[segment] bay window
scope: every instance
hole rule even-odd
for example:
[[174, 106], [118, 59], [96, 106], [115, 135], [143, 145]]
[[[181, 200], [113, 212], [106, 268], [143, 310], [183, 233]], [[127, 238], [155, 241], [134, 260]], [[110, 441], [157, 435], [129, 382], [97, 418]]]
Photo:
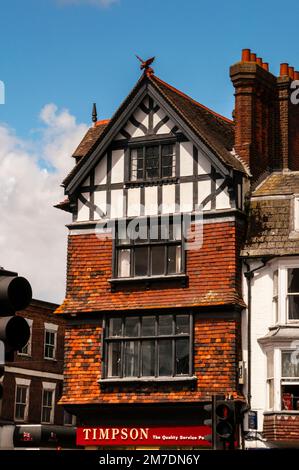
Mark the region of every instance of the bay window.
[[281, 354], [281, 410], [295, 410], [299, 411], [299, 351], [282, 351]]
[[184, 314], [161, 314], [159, 315], [136, 315], [110, 318], [105, 333], [105, 353], [107, 357], [105, 378], [134, 378], [151, 377], [155, 378], [166, 377], [179, 377], [191, 375], [191, 357], [190, 350], [191, 316]]

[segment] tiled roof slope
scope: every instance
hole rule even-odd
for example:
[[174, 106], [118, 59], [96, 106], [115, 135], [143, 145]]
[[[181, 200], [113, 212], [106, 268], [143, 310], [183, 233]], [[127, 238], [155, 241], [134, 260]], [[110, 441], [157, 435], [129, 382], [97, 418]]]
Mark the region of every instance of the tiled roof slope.
[[67, 176], [63, 182], [65, 186], [70, 182], [75, 174], [82, 166], [96, 147], [118, 119], [119, 115], [123, 111], [145, 81], [152, 84], [155, 88], [181, 117], [195, 132], [198, 136], [218, 157], [222, 163], [240, 172], [246, 173], [247, 171], [243, 164], [230, 152], [233, 148], [234, 138], [234, 122], [218, 114], [207, 108], [155, 76], [149, 76], [143, 75], [127, 97], [110, 120], [104, 120], [105, 124], [95, 126], [89, 129], [73, 155], [79, 161]]
[[253, 192], [250, 204], [249, 223], [246, 241], [241, 254], [244, 256], [281, 256], [286, 255], [299, 254], [299, 232], [294, 232], [293, 228], [294, 212], [293, 200], [292, 195], [299, 193], [299, 172], [289, 172], [287, 173], [274, 173], [267, 177], [263, 183]]
[[229, 152], [233, 149], [234, 141], [234, 122], [214, 112], [168, 84], [155, 76], [151, 76], [151, 81], [159, 88], [166, 100], [170, 102], [177, 112], [182, 115], [190, 126], [194, 129], [197, 134], [206, 144], [209, 148], [217, 154], [224, 163], [239, 171], [244, 172], [244, 167], [240, 161], [233, 155]]
[[107, 126], [109, 122], [109, 120], [104, 120], [102, 121], [98, 121], [94, 127], [89, 128], [82, 140], [74, 152], [72, 156], [78, 159], [84, 156], [89, 152], [93, 145], [99, 138], [102, 134], [104, 130]]

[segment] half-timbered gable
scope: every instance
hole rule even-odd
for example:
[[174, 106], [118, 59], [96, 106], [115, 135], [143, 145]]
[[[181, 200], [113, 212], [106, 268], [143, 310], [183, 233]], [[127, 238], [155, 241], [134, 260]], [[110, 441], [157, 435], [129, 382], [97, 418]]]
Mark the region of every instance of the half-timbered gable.
[[[67, 193], [73, 202], [74, 212], [74, 222], [96, 221], [126, 217], [185, 212], [192, 212], [199, 207], [204, 211], [224, 210], [242, 207], [242, 175], [245, 171], [244, 165], [232, 154], [232, 142], [233, 122], [215, 114], [155, 77], [145, 76], [138, 85], [138, 92], [130, 103], [125, 102], [111, 121], [100, 121], [96, 123], [93, 132], [89, 130], [76, 152], [77, 165], [65, 181]], [[193, 117], [192, 126], [194, 130], [189, 125], [190, 117]], [[132, 101], [136, 101], [133, 107], [129, 105]], [[85, 154], [79, 155], [83, 148]], [[80, 178], [71, 178], [79, 174]], [[213, 127], [206, 127], [212, 123]]]

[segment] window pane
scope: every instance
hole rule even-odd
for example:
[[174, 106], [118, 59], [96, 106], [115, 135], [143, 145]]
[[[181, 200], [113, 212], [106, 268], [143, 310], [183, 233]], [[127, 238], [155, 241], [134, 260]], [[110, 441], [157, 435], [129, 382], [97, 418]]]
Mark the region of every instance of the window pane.
[[189, 333], [189, 316], [187, 315], [177, 315], [176, 318], [176, 334], [180, 334]]
[[122, 221], [118, 223], [117, 232], [117, 236], [118, 236], [117, 240], [118, 244], [124, 245], [129, 243], [130, 242], [128, 234], [127, 225], [128, 224], [124, 221]]
[[288, 316], [289, 320], [299, 320], [299, 295], [289, 295], [288, 298]]
[[173, 216], [173, 222], [170, 224], [169, 229], [169, 239], [172, 240], [181, 240], [182, 236], [181, 231], [182, 233], [182, 227], [181, 216]]
[[289, 269], [288, 272], [288, 292], [291, 293], [299, 293], [299, 268], [295, 268], [297, 269]]
[[142, 376], [154, 376], [155, 374], [155, 342], [153, 341], [143, 341], [142, 344]]
[[171, 376], [172, 374], [172, 341], [170, 340], [159, 340], [158, 349], [159, 347], [159, 376]]
[[125, 330], [124, 334], [125, 336], [134, 337], [139, 336], [138, 332], [139, 318], [137, 317], [126, 317], [125, 320]]
[[282, 385], [281, 390], [282, 406], [282, 410], [294, 410], [298, 411], [299, 409], [299, 385]]
[[164, 274], [165, 270], [165, 246], [157, 246], [155, 247], [151, 247], [151, 274], [154, 275]]
[[155, 318], [154, 316], [150, 317], [146, 316], [142, 318], [142, 323], [141, 336], [154, 336], [155, 334]]
[[173, 150], [174, 146], [172, 145], [162, 145], [162, 163], [161, 161], [162, 167], [162, 177], [170, 177], [174, 176], [174, 154]]
[[173, 333], [172, 324], [172, 315], [162, 315], [160, 316], [159, 317], [159, 335], [170, 335]]
[[122, 332], [122, 319], [120, 318], [111, 318], [109, 322], [109, 336], [121, 336]]
[[168, 246], [168, 274], [173, 274], [182, 272], [181, 271], [181, 246]]
[[148, 269], [148, 248], [146, 247], [136, 247], [134, 251], [135, 251], [135, 276], [143, 276], [147, 275]]
[[159, 147], [157, 146], [152, 146], [150, 147], [146, 147], [145, 152], [145, 175], [146, 179], [156, 178], [159, 177]]
[[140, 147], [131, 150], [131, 180], [143, 179], [143, 149], [144, 148]]
[[181, 339], [176, 341], [176, 373], [177, 375], [188, 374], [189, 372], [189, 340], [187, 339]]
[[124, 250], [118, 250], [118, 277], [130, 277], [130, 257], [131, 251], [130, 249], [126, 249]]
[[127, 341], [129, 342], [125, 342], [124, 353], [124, 375], [127, 377], [136, 377], [138, 374], [138, 342], [132, 341]]
[[282, 351], [282, 377], [295, 377], [299, 378], [299, 352], [293, 351]]
[[111, 377], [117, 377], [121, 375], [120, 369], [121, 363], [121, 343], [119, 342], [113, 342], [109, 344], [108, 357], [108, 376]]

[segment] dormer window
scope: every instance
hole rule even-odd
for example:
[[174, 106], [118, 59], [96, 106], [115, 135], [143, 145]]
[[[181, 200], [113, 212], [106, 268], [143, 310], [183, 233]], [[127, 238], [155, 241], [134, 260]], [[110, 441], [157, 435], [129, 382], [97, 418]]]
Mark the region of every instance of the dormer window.
[[170, 178], [175, 176], [175, 145], [171, 143], [172, 144], [164, 144], [144, 145], [132, 148], [131, 148], [130, 178], [131, 181], [148, 181], [166, 178]]

